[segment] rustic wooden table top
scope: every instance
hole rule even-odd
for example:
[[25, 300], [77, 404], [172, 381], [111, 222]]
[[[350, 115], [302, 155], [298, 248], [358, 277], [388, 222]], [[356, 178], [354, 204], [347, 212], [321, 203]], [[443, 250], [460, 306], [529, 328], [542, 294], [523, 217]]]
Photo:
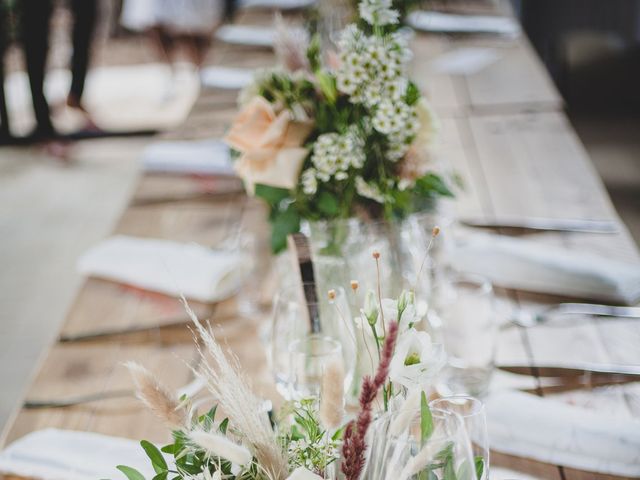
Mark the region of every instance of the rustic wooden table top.
[[[460, 213], [489, 216], [498, 214], [619, 220], [603, 185], [562, 110], [563, 102], [525, 38], [508, 39], [491, 37], [428, 35], [418, 33], [414, 39], [413, 77], [429, 96], [442, 121], [436, 156], [460, 173], [468, 188], [457, 198], [456, 207]], [[131, 389], [130, 379], [121, 362], [136, 359], [161, 375], [171, 387], [180, 387], [192, 380], [188, 364], [196, 359], [193, 339], [179, 300], [95, 279], [87, 279], [69, 312], [57, 342], [44, 357], [24, 401], [38, 401], [72, 398], [80, 395]], [[238, 181], [164, 175], [143, 175], [129, 207], [125, 210], [114, 233], [163, 238], [214, 245], [224, 239], [240, 220], [245, 227], [264, 237], [266, 230], [265, 212], [261, 205], [238, 192]], [[505, 329], [501, 332], [497, 362], [557, 361], [562, 359], [640, 363], [640, 324], [612, 321], [604, 325], [586, 320], [581, 325], [568, 328]], [[17, 406], [15, 417], [5, 430], [1, 440], [8, 443], [34, 430], [51, 427], [89, 431], [161, 442], [167, 439], [167, 431], [130, 395], [63, 409], [29, 409]], [[208, 320], [234, 351], [258, 392], [272, 398], [275, 394], [258, 334], [260, 320], [237, 317], [234, 299], [215, 305], [193, 304], [200, 318]], [[173, 139], [217, 137], [223, 134], [237, 108], [234, 91], [204, 90], [184, 126], [164, 136]], [[638, 261], [640, 253], [621, 221], [619, 235], [541, 233], [534, 236], [540, 242], [569, 246], [617, 258]], [[440, 54], [469, 46], [495, 48], [499, 59], [476, 74], [448, 75], [434, 71], [429, 60]], [[543, 479], [607, 479], [603, 476], [495, 453], [491, 461]], [[215, 63], [227, 66], [269, 66], [275, 59], [270, 50], [216, 44], [213, 48]], [[579, 393], [571, 395], [589, 395], [591, 403], [640, 417], [638, 404], [629, 399], [633, 386]], [[501, 301], [510, 308], [523, 308], [557, 302], [558, 298], [499, 290]], [[268, 13], [246, 13], [239, 20], [246, 23], [268, 22]]]

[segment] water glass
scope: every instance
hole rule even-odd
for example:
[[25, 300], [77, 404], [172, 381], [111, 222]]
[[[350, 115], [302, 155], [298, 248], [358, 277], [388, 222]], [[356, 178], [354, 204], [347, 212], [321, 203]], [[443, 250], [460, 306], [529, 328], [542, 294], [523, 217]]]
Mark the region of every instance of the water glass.
[[485, 410], [484, 405], [479, 399], [473, 397], [462, 395], [454, 395], [456, 396], [445, 397], [434, 400], [429, 404], [431, 408], [456, 413], [462, 418], [471, 443], [472, 451], [476, 468], [477, 480], [488, 480], [490, 468], [490, 451]]
[[[353, 376], [353, 366], [355, 362], [355, 351], [353, 327], [348, 303], [343, 289], [335, 289], [335, 298], [329, 299], [326, 293], [315, 302], [308, 304], [303, 296], [303, 288], [314, 288], [312, 284], [306, 284], [301, 287], [291, 286], [278, 293], [274, 302], [269, 339], [268, 354], [269, 366], [274, 376], [277, 389], [284, 398], [291, 399], [291, 377], [294, 372], [291, 353], [292, 346], [300, 347], [302, 341], [307, 341], [314, 334], [334, 339], [341, 345], [339, 354], [345, 368], [345, 389], [349, 387]], [[313, 326], [311, 320], [316, 314], [319, 318], [319, 331]]]
[[494, 309], [493, 290], [489, 281], [478, 275], [451, 273], [436, 285], [432, 299], [432, 308], [429, 314], [429, 322], [444, 346], [447, 356], [447, 364], [441, 376], [438, 390], [441, 395], [466, 394], [474, 396], [482, 396], [486, 394], [493, 370], [497, 338], [497, 329], [498, 325]]
[[306, 398], [319, 398], [324, 373], [327, 367], [333, 362], [342, 362], [342, 348], [339, 342], [329, 337], [318, 334], [314, 334], [294, 341], [289, 345], [290, 368], [288, 378], [288, 388], [286, 398], [290, 400], [298, 400]]

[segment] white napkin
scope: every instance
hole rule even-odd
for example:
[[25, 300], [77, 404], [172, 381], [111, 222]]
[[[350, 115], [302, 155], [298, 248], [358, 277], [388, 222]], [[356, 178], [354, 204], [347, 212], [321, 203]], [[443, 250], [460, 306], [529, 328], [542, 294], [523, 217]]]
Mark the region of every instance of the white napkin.
[[268, 27], [245, 25], [224, 25], [217, 30], [215, 35], [217, 39], [227, 43], [251, 46], [273, 47], [276, 33], [274, 27]]
[[247, 273], [246, 267], [248, 263], [242, 254], [236, 251], [214, 250], [195, 244], [156, 239], [148, 239], [123, 236], [115, 236], [104, 241], [93, 247], [82, 256], [78, 263], [78, 270], [83, 274], [111, 280], [176, 297], [182, 295], [189, 299], [205, 302], [215, 302], [228, 297], [239, 288]]
[[634, 264], [617, 261], [595, 255], [516, 238], [497, 235], [472, 235], [458, 244], [447, 256], [449, 262], [458, 270], [483, 275], [496, 285], [503, 287], [544, 293], [630, 304], [636, 304], [640, 299], [640, 264]]
[[509, 17], [495, 16], [454, 14], [426, 11], [414, 11], [407, 17], [407, 23], [415, 29], [431, 32], [468, 33], [492, 33], [510, 36], [517, 36], [520, 32], [520, 25], [513, 19]]
[[200, 76], [202, 85], [210, 88], [233, 89], [241, 89], [248, 85], [253, 81], [255, 73], [255, 69], [247, 68], [237, 68], [217, 66], [204, 67], [200, 72]]
[[243, 8], [259, 7], [260, 8], [268, 8], [281, 10], [298, 9], [310, 7], [315, 4], [317, 0], [241, 0], [239, 5]]
[[491, 449], [517, 456], [531, 458], [542, 462], [613, 475], [640, 477], [640, 420], [636, 419], [612, 416], [563, 403], [555, 400], [515, 391], [503, 391], [490, 395], [486, 402]]
[[235, 173], [228, 146], [220, 140], [200, 140], [196, 141], [160, 141], [152, 143], [144, 149], [141, 159], [144, 171], [150, 172], [213, 175], [235, 176]]
[[0, 453], [0, 473], [17, 475], [42, 480], [94, 480], [102, 478], [124, 478], [123, 474], [116, 469], [116, 465], [125, 465], [137, 469], [147, 478], [152, 478], [155, 474], [151, 465], [139, 443], [128, 439], [107, 436], [94, 433], [53, 429], [45, 429], [28, 434], [13, 443]]
[[442, 54], [438, 56], [431, 61], [431, 66], [434, 71], [439, 73], [455, 75], [472, 75], [482, 70], [501, 58], [496, 49], [492, 48], [478, 47], [463, 47]]

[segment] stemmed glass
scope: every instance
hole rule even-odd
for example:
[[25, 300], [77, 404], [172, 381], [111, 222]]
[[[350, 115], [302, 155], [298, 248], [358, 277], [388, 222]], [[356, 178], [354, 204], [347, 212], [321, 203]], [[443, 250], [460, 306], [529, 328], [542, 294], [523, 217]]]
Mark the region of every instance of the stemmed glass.
[[434, 400], [429, 404], [431, 408], [457, 413], [463, 421], [471, 442], [477, 476], [478, 480], [486, 480], [489, 478], [490, 464], [490, 451], [485, 410], [484, 405], [481, 401], [473, 397], [462, 395], [455, 395]]

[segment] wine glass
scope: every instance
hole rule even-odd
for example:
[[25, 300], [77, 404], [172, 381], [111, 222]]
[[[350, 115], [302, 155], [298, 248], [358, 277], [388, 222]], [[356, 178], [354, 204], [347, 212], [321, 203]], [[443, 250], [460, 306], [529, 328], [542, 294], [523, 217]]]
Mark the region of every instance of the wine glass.
[[456, 413], [462, 418], [471, 442], [472, 450], [474, 457], [474, 461], [478, 480], [486, 480], [489, 478], [490, 464], [490, 452], [488, 436], [486, 416], [483, 402], [473, 397], [462, 395], [455, 395], [434, 400], [429, 404], [431, 408], [443, 410]]

